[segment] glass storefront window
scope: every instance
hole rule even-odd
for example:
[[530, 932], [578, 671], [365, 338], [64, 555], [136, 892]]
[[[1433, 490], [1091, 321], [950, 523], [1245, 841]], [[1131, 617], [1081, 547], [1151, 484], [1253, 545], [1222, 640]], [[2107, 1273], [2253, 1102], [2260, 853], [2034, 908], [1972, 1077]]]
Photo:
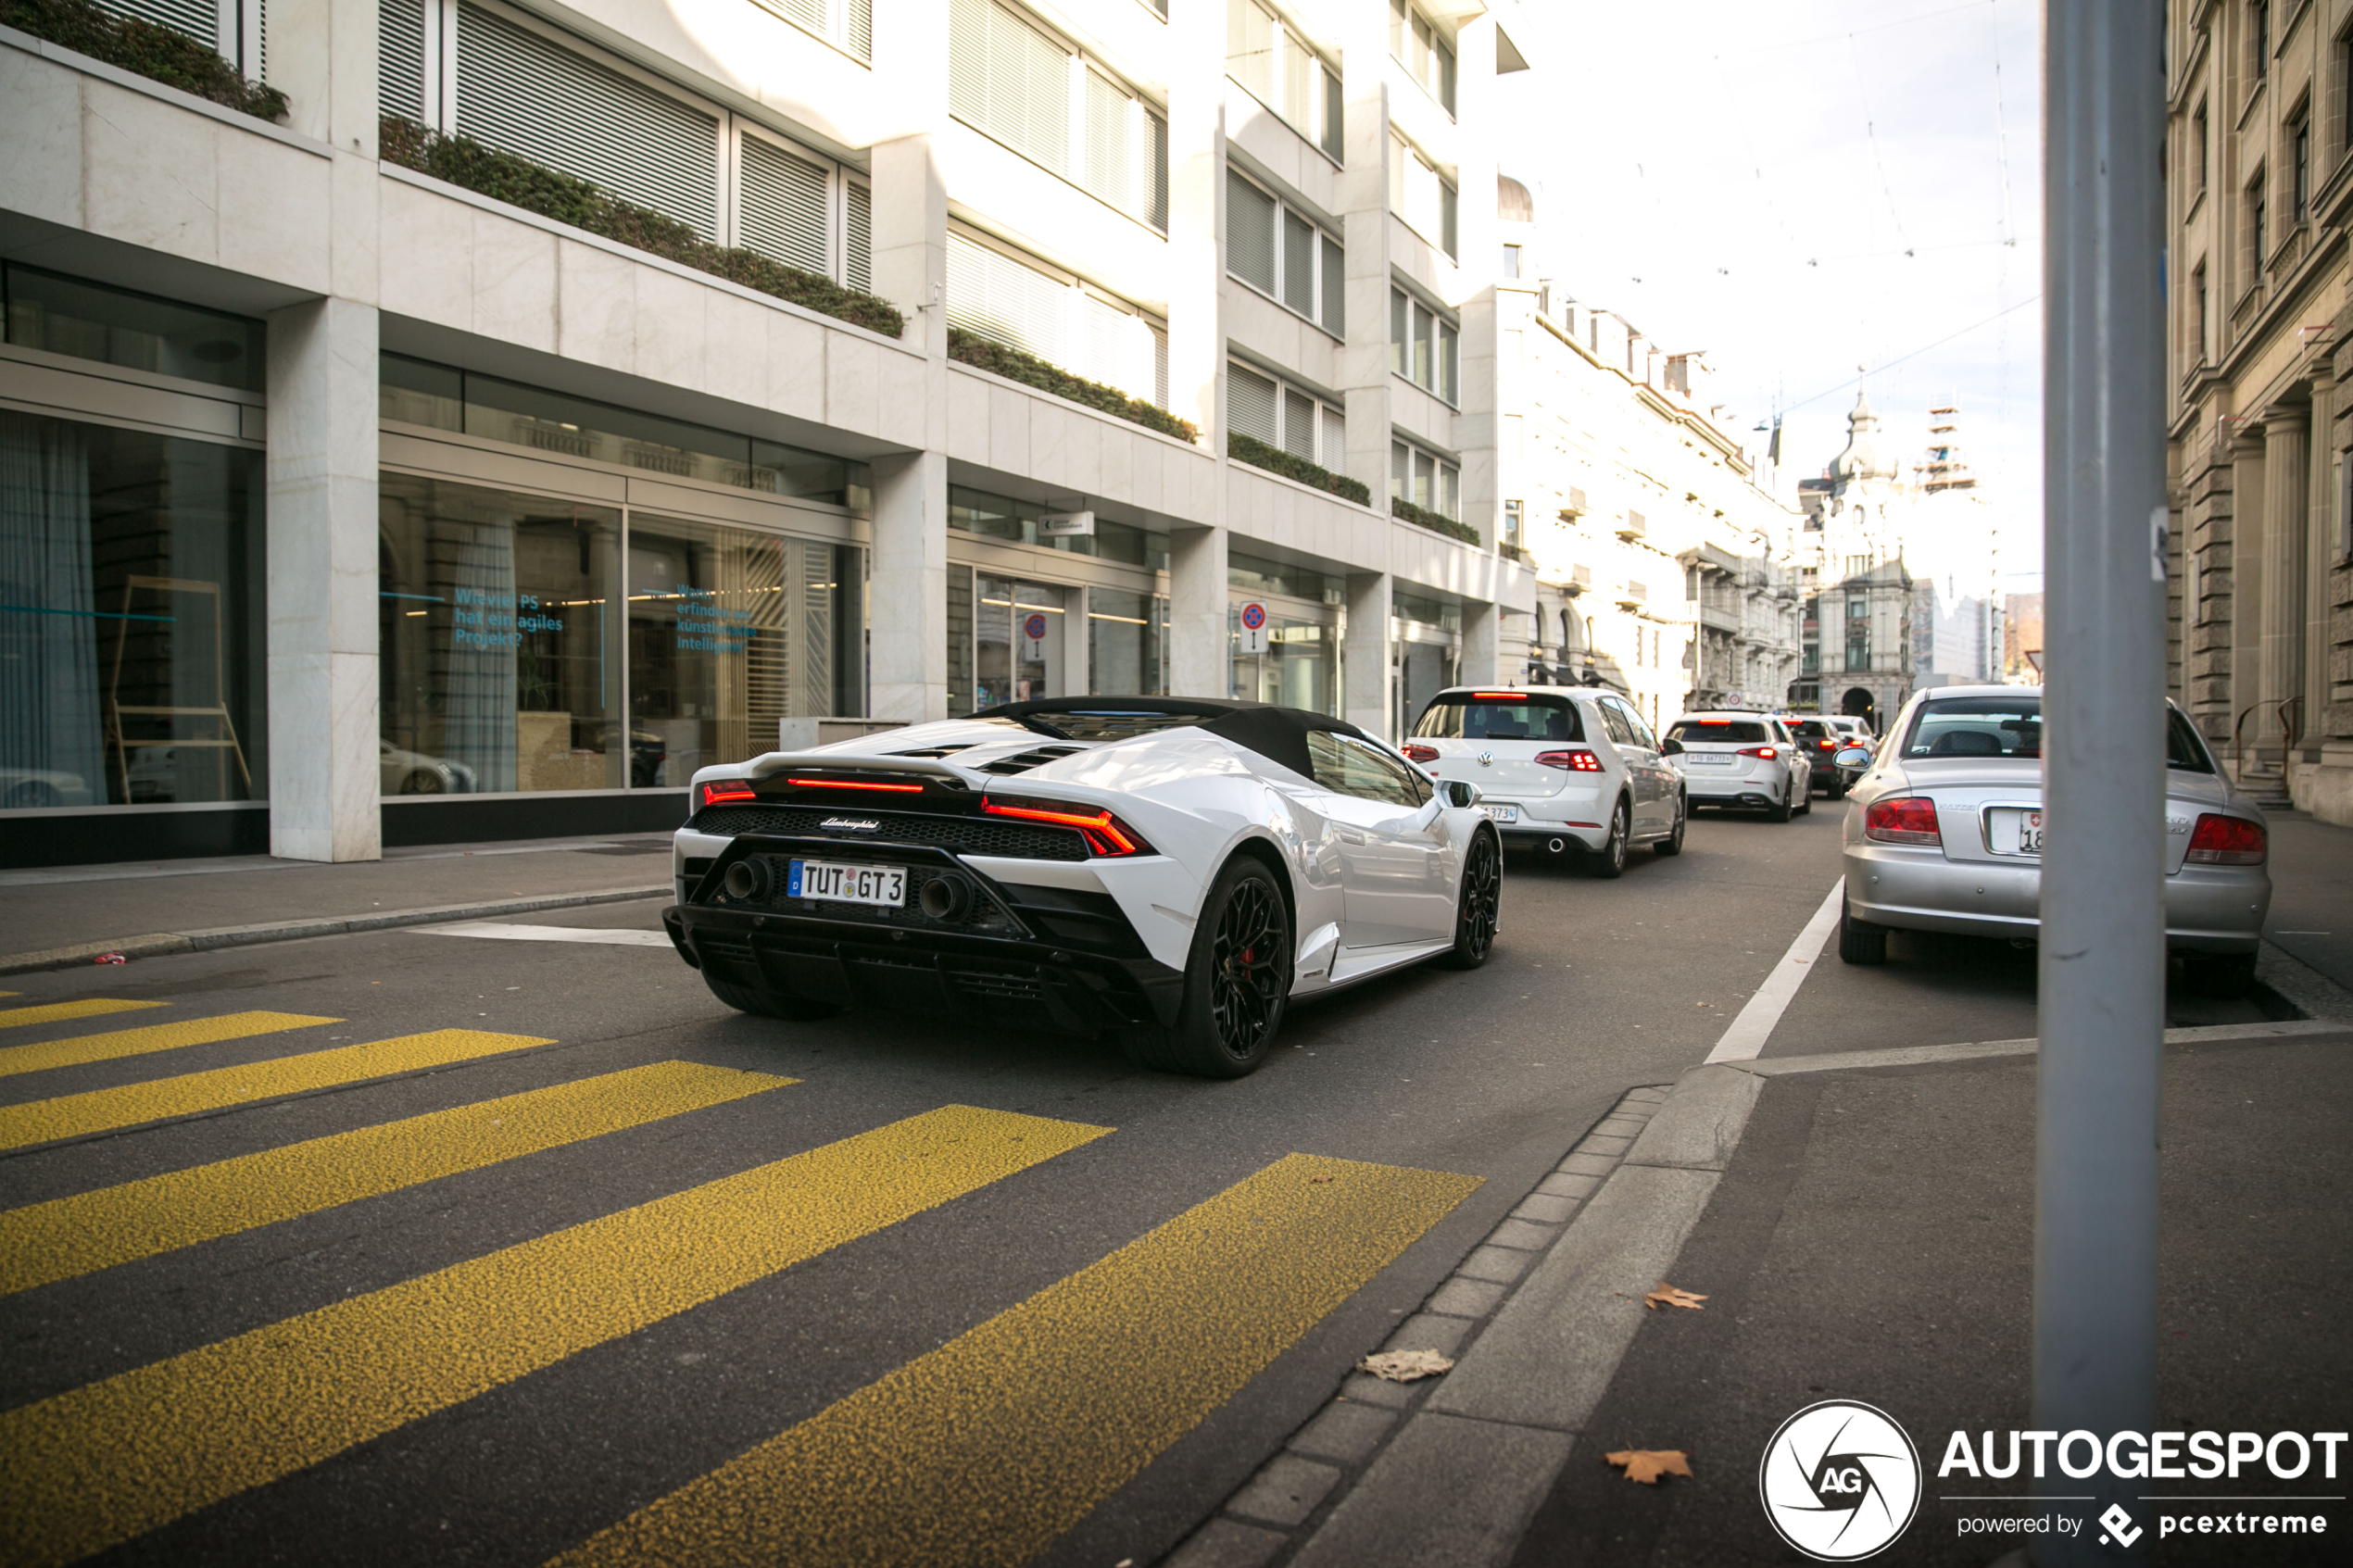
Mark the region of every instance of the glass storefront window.
[[1153, 595], [1098, 587], [1088, 590], [1088, 616], [1089, 690], [1094, 695], [1166, 696], [1166, 599]]
[[450, 431], [530, 448], [742, 488], [862, 509], [871, 506], [871, 471], [867, 464], [387, 353], [380, 358], [380, 408], [383, 419]]
[[978, 708], [1064, 695], [1065, 596], [1063, 588], [977, 574], [975, 620], [975, 697]]
[[632, 749], [620, 734], [623, 638], [617, 585], [621, 520], [618, 510], [387, 472], [380, 480], [380, 684], [383, 792], [391, 795], [597, 789], [624, 784], [623, 757]]
[[264, 623], [258, 611], [263, 579], [260, 452], [73, 421], [0, 410], [0, 808], [243, 801], [266, 796]]
[[851, 669], [841, 629], [842, 571], [857, 567], [856, 553], [847, 546], [631, 512], [628, 539], [628, 633], [633, 784], [684, 786], [698, 768], [752, 758], [777, 746], [779, 719], [851, 712], [846, 698]]
[[14, 265], [0, 268], [0, 308], [5, 308], [6, 341], [11, 345], [246, 391], [262, 391], [264, 328], [260, 321]]
[[1254, 596], [1270, 594], [1335, 605], [1344, 602], [1344, 585], [1339, 577], [1310, 569], [1230, 552], [1228, 558], [1228, 580], [1230, 587]]
[[948, 524], [950, 528], [979, 536], [1039, 546], [1163, 571], [1168, 567], [1167, 536], [1097, 516], [1093, 536], [1038, 536], [1038, 519], [1051, 508], [951, 484], [949, 496]]
[[1264, 654], [1243, 654], [1239, 600], [1229, 604], [1230, 696], [1237, 699], [1265, 702], [1327, 714], [1336, 713], [1337, 629], [1328, 621], [1305, 611], [1268, 603], [1266, 650]]

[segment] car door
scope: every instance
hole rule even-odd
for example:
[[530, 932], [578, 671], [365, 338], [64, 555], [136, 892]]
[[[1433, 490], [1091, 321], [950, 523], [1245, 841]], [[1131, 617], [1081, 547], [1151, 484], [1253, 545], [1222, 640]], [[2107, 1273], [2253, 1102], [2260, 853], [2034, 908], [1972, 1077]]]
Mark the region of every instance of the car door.
[[1631, 799], [1631, 831], [1638, 836], [1665, 831], [1660, 818], [1663, 791], [1658, 775], [1663, 762], [1655, 738], [1637, 713], [1618, 697], [1604, 696], [1602, 699], [1612, 735], [1629, 771]]
[[1340, 848], [1343, 891], [1343, 947], [1363, 947], [1441, 939], [1452, 935], [1454, 915], [1449, 845], [1443, 834], [1441, 805], [1430, 782], [1401, 759], [1356, 737], [1331, 732], [1310, 732], [1309, 751]]

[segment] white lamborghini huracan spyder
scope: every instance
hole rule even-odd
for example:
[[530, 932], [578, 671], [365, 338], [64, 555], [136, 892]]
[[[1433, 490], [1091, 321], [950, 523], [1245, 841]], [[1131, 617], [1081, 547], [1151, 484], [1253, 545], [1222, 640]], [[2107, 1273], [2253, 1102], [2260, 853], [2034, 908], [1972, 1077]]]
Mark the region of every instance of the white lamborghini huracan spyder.
[[1431, 779], [1349, 723], [1300, 710], [1227, 700], [1090, 696], [1007, 704], [975, 715], [698, 771], [691, 819], [674, 838], [676, 904], [664, 917], [676, 948], [723, 1002], [749, 1013], [809, 1020], [854, 1005], [911, 1006], [963, 1016], [1026, 1015], [1077, 1032], [1114, 1031], [1139, 1064], [1205, 1076], [1239, 1077], [1264, 1060], [1289, 1002], [1433, 957], [1463, 969], [1483, 963], [1496, 934], [1503, 862], [1495, 829], [1476, 808], [1477, 786]]

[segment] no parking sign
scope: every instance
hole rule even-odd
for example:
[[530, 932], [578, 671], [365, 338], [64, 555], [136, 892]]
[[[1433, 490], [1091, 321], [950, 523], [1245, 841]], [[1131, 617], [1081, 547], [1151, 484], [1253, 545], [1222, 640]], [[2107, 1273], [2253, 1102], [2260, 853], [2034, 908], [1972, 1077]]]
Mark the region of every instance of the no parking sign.
[[1239, 617], [1241, 634], [1241, 652], [1246, 655], [1262, 655], [1267, 651], [1266, 609], [1262, 602], [1247, 602], [1240, 607]]
[[1028, 616], [1024, 623], [1024, 635], [1033, 642], [1043, 641], [1047, 631], [1047, 622], [1044, 614], [1033, 613]]

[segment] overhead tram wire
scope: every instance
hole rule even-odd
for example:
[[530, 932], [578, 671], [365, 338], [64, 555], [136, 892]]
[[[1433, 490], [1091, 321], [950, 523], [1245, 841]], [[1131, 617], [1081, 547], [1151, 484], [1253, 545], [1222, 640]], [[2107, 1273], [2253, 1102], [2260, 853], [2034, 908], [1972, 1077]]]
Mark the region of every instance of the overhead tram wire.
[[1782, 410], [1784, 414], [1836, 394], [1928, 352], [1955, 341], [2041, 300], [2040, 293], [1934, 341], [1886, 361], [1798, 402], [1787, 405]]

